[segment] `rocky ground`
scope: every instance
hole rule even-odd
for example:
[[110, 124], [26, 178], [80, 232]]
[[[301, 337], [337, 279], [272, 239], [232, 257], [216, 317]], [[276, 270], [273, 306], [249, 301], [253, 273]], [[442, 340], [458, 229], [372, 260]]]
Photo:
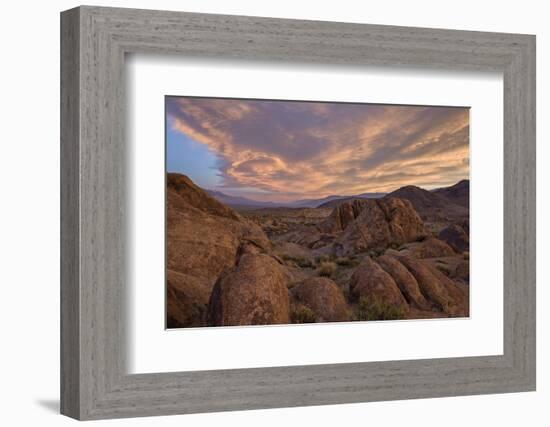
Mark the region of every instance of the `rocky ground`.
[[463, 181], [451, 187], [430, 191], [408, 185], [380, 199], [347, 199], [316, 208], [274, 208], [234, 210], [213, 198], [183, 175], [169, 174], [167, 181], [167, 324], [168, 328], [207, 326], [246, 325], [449, 317], [469, 316], [469, 182]]

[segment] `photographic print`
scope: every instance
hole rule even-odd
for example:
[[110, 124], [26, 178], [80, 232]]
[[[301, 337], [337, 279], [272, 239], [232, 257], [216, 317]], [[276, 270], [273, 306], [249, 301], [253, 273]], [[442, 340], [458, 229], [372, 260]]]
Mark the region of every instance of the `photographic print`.
[[165, 100], [166, 186], [166, 327], [173, 328], [291, 324], [469, 317], [469, 107], [433, 106], [167, 96]]

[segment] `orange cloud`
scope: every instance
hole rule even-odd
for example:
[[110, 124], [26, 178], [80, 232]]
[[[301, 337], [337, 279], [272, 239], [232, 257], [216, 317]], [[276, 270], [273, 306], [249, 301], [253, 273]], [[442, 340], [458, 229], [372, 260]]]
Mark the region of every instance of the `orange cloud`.
[[366, 192], [387, 192], [408, 184], [431, 188], [452, 184], [469, 176], [469, 108], [377, 105], [362, 104], [245, 100], [179, 97], [169, 97], [167, 101], [167, 117], [171, 128], [206, 146], [220, 158], [220, 173], [224, 188], [255, 188], [265, 193], [267, 197], [291, 198], [304, 197], [323, 197], [331, 194], [348, 195]]

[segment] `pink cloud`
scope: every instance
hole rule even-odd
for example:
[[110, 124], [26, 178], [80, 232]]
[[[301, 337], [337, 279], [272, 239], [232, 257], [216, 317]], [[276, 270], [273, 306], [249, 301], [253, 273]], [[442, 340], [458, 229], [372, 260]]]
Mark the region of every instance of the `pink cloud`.
[[253, 188], [282, 196], [322, 197], [331, 194], [354, 194], [362, 192], [391, 191], [401, 186], [411, 184], [431, 188], [452, 184], [469, 176], [469, 108], [463, 108], [275, 101], [263, 101], [178, 97], [167, 98], [168, 119], [173, 129], [200, 143], [207, 145], [221, 160], [220, 172], [224, 186], [234, 188]]

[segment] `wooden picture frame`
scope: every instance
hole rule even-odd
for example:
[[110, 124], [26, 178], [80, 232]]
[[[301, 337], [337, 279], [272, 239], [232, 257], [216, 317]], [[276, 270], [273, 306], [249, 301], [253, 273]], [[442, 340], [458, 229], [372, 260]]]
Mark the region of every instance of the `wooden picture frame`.
[[[535, 390], [535, 36], [508, 34], [217, 15], [82, 6], [61, 13], [61, 413], [81, 420], [298, 406], [525, 391]], [[126, 373], [125, 277], [126, 271], [124, 96], [124, 59], [126, 53], [154, 53], [209, 57], [254, 59], [349, 65], [413, 66], [455, 70], [485, 70], [502, 72], [504, 81], [504, 355], [433, 359], [130, 375]]]

